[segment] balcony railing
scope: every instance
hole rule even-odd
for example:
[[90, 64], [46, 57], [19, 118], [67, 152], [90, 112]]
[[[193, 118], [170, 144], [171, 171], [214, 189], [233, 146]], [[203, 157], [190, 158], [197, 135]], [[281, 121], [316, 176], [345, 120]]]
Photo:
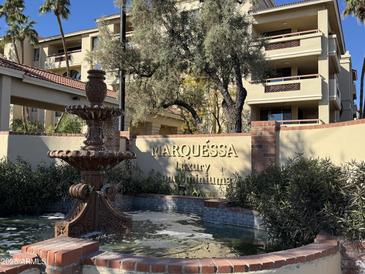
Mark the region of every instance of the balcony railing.
[[265, 40], [270, 40], [277, 39], [300, 36], [306, 35], [308, 34], [321, 33], [321, 31], [317, 29], [313, 29], [315, 30], [310, 30], [297, 32], [287, 33], [286, 34], [270, 36], [264, 37]]
[[[46, 58], [45, 67], [46, 69], [65, 68], [66, 66], [66, 56], [63, 52], [62, 54], [54, 54], [50, 55]], [[68, 57], [70, 64], [71, 65], [75, 66], [76, 65], [81, 65], [83, 61], [84, 57], [81, 50], [82, 49], [78, 50], [68, 51]]]
[[[269, 78], [265, 79], [264, 82], [265, 83], [282, 82], [296, 80], [311, 79], [320, 77], [320, 75], [318, 74], [306, 74], [308, 75], [303, 75], [289, 76], [285, 77]], [[258, 83], [257, 80], [256, 83]]]
[[342, 101], [341, 96], [339, 82], [337, 74], [334, 74], [330, 80], [330, 86], [329, 84], [330, 90], [330, 99], [335, 103], [335, 107], [340, 110], [342, 108], [341, 101]]
[[284, 58], [293, 57], [313, 55], [317, 55], [321, 54], [322, 50], [322, 32], [317, 29], [312, 30], [304, 31], [264, 37], [266, 42], [265, 49], [265, 54], [268, 59], [280, 59]]
[[278, 102], [290, 102], [297, 101], [318, 100], [322, 99], [322, 77], [318, 74], [310, 74], [306, 75], [301, 75], [286, 77], [270, 78], [260, 82], [255, 81], [247, 83], [248, 96], [247, 100], [248, 104], [262, 104]]
[[[60, 57], [64, 57], [65, 55], [65, 53], [58, 53], [54, 54], [51, 54], [47, 56], [50, 57], [56, 57], [54, 58]], [[77, 53], [81, 52], [81, 49], [77, 50], [69, 51], [66, 52], [70, 55], [73, 53]]]
[[324, 124], [324, 122], [320, 119], [304, 119], [300, 120], [282, 120], [276, 121], [282, 125], [309, 125], [318, 124], [316, 125]]

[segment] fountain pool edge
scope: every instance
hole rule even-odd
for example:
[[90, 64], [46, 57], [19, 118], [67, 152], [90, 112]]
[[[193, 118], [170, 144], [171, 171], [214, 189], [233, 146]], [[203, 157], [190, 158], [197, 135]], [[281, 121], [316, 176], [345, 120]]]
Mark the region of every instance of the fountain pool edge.
[[71, 273], [86, 273], [90, 274], [103, 273], [126, 273], [131, 274], [154, 273], [248, 273], [254, 273], [258, 271], [267, 274], [271, 273], [282, 274], [308, 273], [335, 274], [341, 274], [339, 246], [338, 241], [321, 236], [314, 243], [298, 248], [259, 255], [248, 256], [233, 258], [178, 259], [143, 257], [129, 255], [110, 252], [104, 252], [99, 250], [99, 243], [94, 241], [63, 237], [55, 238], [23, 247], [20, 253], [14, 255], [13, 260], [19, 263], [37, 255], [41, 257], [47, 268], [47, 273], [58, 273], [62, 274]]

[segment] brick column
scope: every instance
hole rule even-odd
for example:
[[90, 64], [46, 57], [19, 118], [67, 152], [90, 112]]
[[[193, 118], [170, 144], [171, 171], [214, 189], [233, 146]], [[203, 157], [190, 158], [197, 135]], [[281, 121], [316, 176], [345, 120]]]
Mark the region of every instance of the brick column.
[[278, 163], [279, 153], [278, 145], [279, 140], [278, 134], [280, 129], [280, 125], [275, 121], [251, 121], [251, 160], [252, 172], [260, 172], [264, 170], [269, 166], [274, 165]]

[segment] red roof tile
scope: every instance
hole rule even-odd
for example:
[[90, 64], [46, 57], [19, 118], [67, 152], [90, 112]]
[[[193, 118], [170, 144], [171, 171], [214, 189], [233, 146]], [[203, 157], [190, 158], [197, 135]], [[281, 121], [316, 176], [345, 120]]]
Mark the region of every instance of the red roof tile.
[[[0, 57], [0, 67], [7, 68], [20, 71], [24, 73], [28, 76], [34, 78], [46, 81], [57, 84], [76, 89], [80, 90], [85, 91], [85, 83], [83, 82], [48, 71], [41, 69], [28, 66], [19, 64]], [[107, 96], [115, 98], [118, 97], [114, 91], [108, 90]]]

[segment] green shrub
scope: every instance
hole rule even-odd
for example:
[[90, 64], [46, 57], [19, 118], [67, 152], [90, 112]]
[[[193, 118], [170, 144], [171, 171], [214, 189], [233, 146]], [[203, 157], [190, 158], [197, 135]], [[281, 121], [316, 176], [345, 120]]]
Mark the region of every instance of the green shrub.
[[12, 121], [11, 126], [11, 130], [14, 132], [23, 133], [27, 133], [32, 134], [39, 133], [44, 131], [44, 127], [40, 123], [31, 121], [27, 121], [27, 130], [22, 120], [20, 119], [16, 119]]
[[184, 171], [179, 170], [176, 175], [175, 178], [174, 182], [172, 185], [172, 194], [177, 195], [187, 196], [202, 197], [204, 196], [204, 192], [202, 192], [200, 186], [195, 182], [189, 179], [190, 176], [191, 178], [191, 173]]
[[57, 128], [57, 133], [71, 133], [76, 134], [81, 133], [82, 128], [83, 124], [82, 120], [76, 116], [68, 114], [64, 114], [60, 119], [62, 120], [58, 123], [60, 123]]
[[137, 167], [132, 165], [131, 161], [125, 161], [117, 167], [111, 170], [108, 174], [107, 183], [117, 184], [121, 187], [121, 192], [127, 194], [145, 193], [162, 194], [172, 194], [172, 189], [169, 182], [159, 173], [153, 171], [147, 176], [143, 174], [141, 170]]
[[346, 199], [347, 203], [344, 211], [345, 211], [343, 216], [338, 216], [332, 215], [332, 217], [337, 218], [338, 221], [342, 226], [343, 233], [351, 240], [365, 240], [365, 162], [355, 163], [357, 162], [352, 162], [345, 166], [344, 170], [345, 180], [345, 184], [343, 187], [342, 192]]
[[228, 197], [235, 203], [243, 207], [249, 207], [257, 209], [262, 215], [265, 223], [268, 230], [269, 236], [274, 246], [281, 249], [295, 247], [312, 242], [318, 233], [323, 230], [333, 234], [340, 234], [340, 227], [336, 219], [330, 216], [342, 216], [346, 202], [346, 198], [342, 190], [344, 183], [342, 169], [333, 165], [329, 160], [311, 159], [306, 159], [302, 157], [298, 157], [288, 161], [287, 165], [280, 167], [271, 167], [261, 173], [257, 173], [242, 179], [237, 180], [229, 189], [229, 193]]
[[40, 214], [49, 205], [59, 200], [66, 195], [69, 185], [74, 182], [79, 180], [79, 175], [74, 169], [68, 166], [59, 166], [51, 165], [49, 166], [41, 165], [34, 169], [25, 161], [19, 160], [13, 163], [7, 160], [0, 161], [0, 216], [4, 216], [18, 214]]

